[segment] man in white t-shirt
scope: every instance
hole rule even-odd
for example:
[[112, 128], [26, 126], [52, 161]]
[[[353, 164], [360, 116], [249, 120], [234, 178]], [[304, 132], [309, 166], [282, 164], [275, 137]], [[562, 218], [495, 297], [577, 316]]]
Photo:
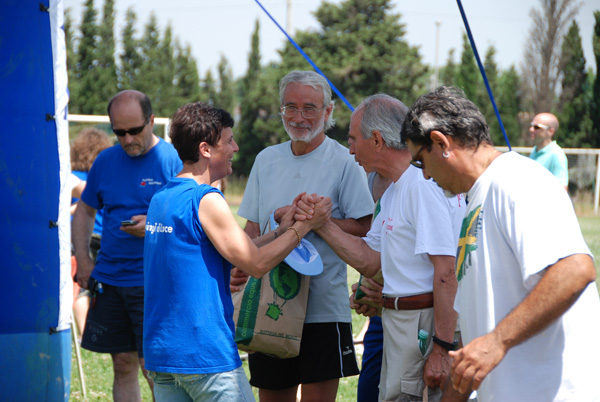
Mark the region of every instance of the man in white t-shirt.
[[418, 99], [408, 114], [403, 129], [403, 140], [407, 142], [414, 164], [421, 168], [425, 178], [433, 178], [445, 191], [456, 194], [467, 193], [467, 209], [461, 230], [456, 265], [458, 283], [457, 308], [464, 348], [450, 354], [454, 359], [452, 370], [452, 384], [459, 396], [449, 387], [442, 401], [466, 401], [471, 389], [478, 390], [478, 400], [488, 402], [522, 401], [535, 402], [581, 401], [600, 401], [600, 389], [597, 385], [600, 351], [590, 340], [600, 332], [600, 302], [594, 281], [596, 274], [591, 254], [583, 238], [571, 201], [559, 182], [540, 164], [513, 152], [502, 154], [493, 147], [485, 119], [476, 106], [458, 89], [441, 87]]
[[[366, 174], [348, 153], [347, 149], [324, 133], [334, 122], [332, 116], [334, 106], [329, 85], [324, 77], [312, 71], [292, 71], [280, 81], [280, 96], [282, 123], [292, 141], [268, 147], [258, 155], [252, 168], [238, 214], [248, 220], [245, 230], [251, 237], [257, 237], [268, 221], [270, 215], [274, 210], [276, 220], [285, 213], [296, 196], [301, 192], [322, 193], [331, 198], [334, 206], [332, 216], [338, 226], [347, 232], [364, 235], [370, 226], [373, 202], [368, 189]], [[299, 356], [291, 359], [278, 359], [259, 353], [249, 355], [250, 384], [259, 388], [260, 401], [295, 402], [298, 385], [302, 384], [302, 398], [308, 400], [335, 401], [340, 378], [359, 374], [354, 352], [347, 284], [347, 267], [320, 237], [310, 232], [306, 237], [317, 249], [322, 259], [324, 268], [323, 273], [311, 277], [306, 315]]]
[[[464, 200], [456, 196], [448, 198], [433, 181], [424, 179], [420, 171], [410, 165], [411, 155], [401, 142], [400, 133], [407, 108], [402, 102], [388, 95], [378, 94], [365, 99], [352, 115], [348, 139], [350, 151], [367, 172], [374, 171], [393, 181], [380, 199], [381, 208], [365, 238], [345, 233], [330, 221], [317, 231], [343, 260], [367, 277], [371, 277], [381, 269], [384, 278], [382, 320], [384, 331], [383, 358], [380, 383], [379, 399], [387, 401], [421, 401], [426, 384], [429, 388], [428, 396], [430, 401], [438, 401], [441, 396], [441, 386], [449, 374], [450, 362], [448, 351], [454, 349], [454, 335], [456, 324], [456, 313], [453, 308], [456, 286], [454, 267], [459, 226], [463, 216], [459, 204], [464, 208]], [[419, 349], [418, 332], [427, 329], [429, 346], [424, 350]], [[299, 207], [308, 212], [317, 195], [305, 196], [306, 204]], [[327, 208], [314, 210], [314, 215], [327, 213]]]

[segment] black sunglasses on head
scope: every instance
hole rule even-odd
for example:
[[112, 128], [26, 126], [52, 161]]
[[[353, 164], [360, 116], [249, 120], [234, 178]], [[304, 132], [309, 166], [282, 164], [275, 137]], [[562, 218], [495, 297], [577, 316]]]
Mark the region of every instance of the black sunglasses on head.
[[112, 130], [117, 136], [122, 137], [126, 135], [128, 133], [133, 136], [140, 134], [144, 129], [148, 123], [150, 118], [149, 116], [145, 121], [144, 125], [141, 126], [128, 129], [116, 129], [112, 128], [112, 124], [111, 126]]

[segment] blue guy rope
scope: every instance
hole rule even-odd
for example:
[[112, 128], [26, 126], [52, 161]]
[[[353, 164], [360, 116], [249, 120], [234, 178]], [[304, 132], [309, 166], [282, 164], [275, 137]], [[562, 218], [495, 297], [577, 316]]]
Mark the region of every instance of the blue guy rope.
[[458, 5], [467, 33], [472, 48], [480, 71], [484, 81], [489, 97], [491, 101], [497, 118], [504, 137], [506, 143], [510, 152], [511, 146], [509, 141], [501, 118], [492, 92], [485, 71], [483, 64], [481, 62], [476, 46], [469, 27], [468, 21], [460, 0], [456, 0]]
[[314, 69], [318, 73], [324, 77], [327, 81], [332, 89], [338, 96], [348, 107], [353, 113], [354, 109], [350, 103], [341, 93], [330, 81], [327, 77], [310, 58], [294, 40], [290, 36], [271, 15], [260, 2], [259, 0], [254, 0], [275, 24], [279, 28], [289, 41], [308, 62]]

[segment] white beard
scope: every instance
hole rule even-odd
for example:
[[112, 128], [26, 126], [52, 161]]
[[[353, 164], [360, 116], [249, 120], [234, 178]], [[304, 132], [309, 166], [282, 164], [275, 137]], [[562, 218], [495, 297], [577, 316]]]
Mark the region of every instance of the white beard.
[[313, 130], [302, 136], [299, 136], [293, 133], [289, 126], [294, 127], [295, 123], [291, 122], [287, 123], [283, 121], [284, 128], [290, 138], [294, 141], [298, 141], [302, 142], [309, 143], [323, 131], [324, 127], [324, 118], [322, 118], [317, 126], [315, 126]]

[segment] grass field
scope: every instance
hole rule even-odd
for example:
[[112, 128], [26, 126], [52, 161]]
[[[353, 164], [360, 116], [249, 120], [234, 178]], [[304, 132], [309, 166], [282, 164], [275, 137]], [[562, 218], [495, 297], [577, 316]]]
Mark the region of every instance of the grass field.
[[[112, 400], [112, 366], [110, 356], [106, 354], [99, 354], [81, 350], [88, 401], [103, 401]], [[597, 284], [600, 288], [600, 216], [593, 216], [586, 214], [579, 219], [584, 237], [593, 254], [597, 256], [595, 263], [598, 274]], [[337, 398], [337, 402], [347, 402], [356, 401], [356, 391], [358, 376], [341, 379]], [[84, 401], [78, 374], [74, 349], [73, 351], [71, 380], [72, 378], [70, 401]], [[353, 314], [353, 331], [355, 336], [359, 333], [365, 321], [364, 317]], [[139, 379], [142, 386], [142, 401], [151, 401], [152, 397], [148, 387], [140, 373]], [[348, 267], [348, 281], [349, 285], [358, 281], [358, 273], [353, 269]], [[232, 210], [242, 227], [245, 221], [237, 216], [237, 203], [228, 197], [232, 205]], [[247, 363], [243, 364], [247, 372]]]

